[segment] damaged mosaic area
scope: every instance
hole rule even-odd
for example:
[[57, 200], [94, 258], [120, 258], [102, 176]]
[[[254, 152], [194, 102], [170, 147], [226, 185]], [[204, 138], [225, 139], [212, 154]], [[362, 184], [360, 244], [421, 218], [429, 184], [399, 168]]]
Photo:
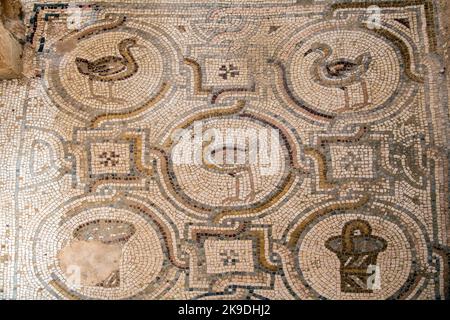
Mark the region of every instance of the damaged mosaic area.
[[[0, 81], [0, 149], [3, 156], [0, 172], [0, 297], [7, 299], [449, 299], [449, 240], [447, 139], [448, 109], [445, 57], [437, 2], [429, 0], [382, 1], [259, 1], [246, 4], [198, 1], [143, 3], [123, 0], [116, 3], [28, 2], [24, 8], [28, 34], [28, 62], [33, 73], [27, 81]], [[272, 141], [269, 161], [223, 165], [216, 158], [233, 152], [248, 157], [248, 143], [242, 132], [277, 133], [260, 141]], [[180, 132], [200, 133], [200, 161], [175, 161]], [[231, 128], [238, 132], [232, 146], [204, 138], [209, 129], [226, 135]]]

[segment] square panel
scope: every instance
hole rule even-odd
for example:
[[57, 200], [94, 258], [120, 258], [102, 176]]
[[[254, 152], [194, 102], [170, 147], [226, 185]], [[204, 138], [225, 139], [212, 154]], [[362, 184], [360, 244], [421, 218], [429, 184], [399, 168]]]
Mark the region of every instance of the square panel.
[[208, 274], [217, 274], [233, 272], [254, 272], [253, 244], [253, 240], [222, 240], [208, 239], [204, 241], [204, 246], [206, 261], [206, 269]]
[[350, 146], [331, 145], [330, 150], [332, 162], [332, 177], [335, 179], [370, 179], [374, 178], [374, 167], [373, 163], [377, 160], [374, 157], [373, 147], [364, 145]]
[[246, 59], [229, 59], [225, 58], [206, 58], [204, 62], [205, 64], [205, 73], [206, 75], [204, 85], [212, 87], [248, 87], [250, 83], [248, 64]]
[[126, 143], [121, 143], [105, 142], [103, 143], [92, 143], [90, 146], [90, 165], [92, 174], [96, 175], [109, 174], [129, 174], [131, 169], [130, 160], [131, 153], [130, 152], [130, 144]]

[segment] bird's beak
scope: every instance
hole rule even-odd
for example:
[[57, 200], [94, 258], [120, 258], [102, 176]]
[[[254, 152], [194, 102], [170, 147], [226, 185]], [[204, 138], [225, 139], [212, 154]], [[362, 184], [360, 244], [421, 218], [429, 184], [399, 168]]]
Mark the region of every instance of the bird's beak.
[[131, 37], [133, 38], [129, 38], [135, 41], [135, 44], [131, 46], [133, 47], [136, 48], [147, 48], [143, 45], [137, 43], [141, 40], [137, 37]]
[[310, 54], [315, 50], [312, 49], [310, 49], [304, 53], [304, 57], [305, 57]]

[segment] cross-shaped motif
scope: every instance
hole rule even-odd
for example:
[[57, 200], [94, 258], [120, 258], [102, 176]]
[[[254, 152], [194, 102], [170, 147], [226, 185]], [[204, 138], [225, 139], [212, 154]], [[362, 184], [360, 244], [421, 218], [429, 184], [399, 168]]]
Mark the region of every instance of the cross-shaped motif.
[[227, 65], [229, 66], [223, 65], [219, 68], [219, 76], [220, 76], [225, 80], [229, 78], [227, 77], [233, 77], [233, 78], [238, 75], [239, 75], [239, 71], [238, 67], [237, 67], [232, 64]]
[[107, 152], [106, 151], [99, 155], [100, 160], [101, 159], [105, 159], [102, 161], [100, 161], [100, 164], [104, 165], [104, 167], [107, 167], [111, 165], [113, 167], [115, 167], [119, 162], [118, 158], [120, 158], [120, 156], [113, 151]]
[[360, 156], [355, 155], [355, 153], [351, 151], [349, 151], [346, 156], [344, 156], [341, 160], [344, 164], [344, 168], [348, 171], [357, 171], [361, 168], [360, 167], [358, 164], [359, 162], [360, 164], [362, 160]]
[[320, 260], [316, 259], [311, 263], [313, 264], [315, 268], [319, 268], [321, 267], [321, 263]]
[[238, 256], [239, 258], [239, 254], [236, 251], [231, 249], [232, 250], [230, 250], [225, 249], [220, 252], [220, 256], [221, 256], [224, 258], [222, 259], [224, 267], [225, 266], [235, 266], [239, 261]]

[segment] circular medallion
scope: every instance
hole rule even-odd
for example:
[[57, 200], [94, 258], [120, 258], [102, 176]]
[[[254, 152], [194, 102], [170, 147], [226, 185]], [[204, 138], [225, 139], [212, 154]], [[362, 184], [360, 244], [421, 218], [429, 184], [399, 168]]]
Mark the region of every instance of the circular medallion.
[[395, 92], [400, 82], [400, 64], [396, 52], [387, 42], [367, 32], [350, 30], [330, 30], [317, 34], [304, 41], [292, 55], [288, 73], [292, 86], [292, 90], [308, 104], [325, 113], [334, 113], [342, 111], [355, 111], [372, 109], [384, 104]]
[[423, 241], [422, 238], [413, 238], [401, 220], [390, 215], [384, 217], [374, 214], [353, 213], [347, 212], [341, 213], [334, 212], [310, 221], [301, 230], [296, 230], [298, 237], [297, 244], [292, 252], [293, 256], [292, 261], [294, 267], [288, 270], [290, 282], [294, 291], [302, 296], [308, 291], [316, 297], [341, 300], [352, 299], [384, 299], [397, 298], [404, 295], [410, 289], [410, 285], [417, 275], [418, 262], [424, 263], [425, 253], [416, 251], [417, 241]]
[[[168, 171], [174, 188], [184, 201], [195, 207], [214, 211], [219, 210], [242, 209], [259, 206], [271, 200], [278, 194], [283, 191], [290, 173], [292, 162], [287, 141], [277, 128], [261, 120], [250, 117], [233, 116], [231, 117], [218, 117], [202, 122], [201, 141], [195, 141], [195, 124], [189, 127], [184, 131], [193, 133], [193, 140], [186, 140], [172, 148]], [[182, 150], [188, 150], [190, 157], [181, 159], [174, 156]]]
[[34, 256], [36, 263], [36, 270], [46, 287], [60, 295], [72, 295], [76, 297], [100, 299], [122, 299], [143, 294], [146, 298], [155, 297], [170, 285], [170, 281], [160, 281], [165, 277], [169, 277], [171, 267], [168, 261], [167, 250], [159, 226], [148, 216], [141, 214], [138, 203], [130, 205], [120, 202], [116, 207], [103, 202], [92, 202], [88, 205], [82, 205], [75, 203], [56, 214], [49, 216], [42, 224], [37, 236], [39, 240], [35, 243]]
[[98, 115], [113, 114], [128, 114], [145, 108], [147, 104], [155, 102], [163, 96], [168, 86], [167, 74], [171, 74], [171, 54], [170, 49], [162, 40], [162, 36], [152, 29], [136, 29], [123, 26], [110, 31], [91, 35], [78, 41], [74, 47], [68, 51], [58, 52], [58, 44], [52, 47], [50, 54], [54, 56], [49, 60], [46, 74], [47, 92], [57, 105], [88, 120]]

